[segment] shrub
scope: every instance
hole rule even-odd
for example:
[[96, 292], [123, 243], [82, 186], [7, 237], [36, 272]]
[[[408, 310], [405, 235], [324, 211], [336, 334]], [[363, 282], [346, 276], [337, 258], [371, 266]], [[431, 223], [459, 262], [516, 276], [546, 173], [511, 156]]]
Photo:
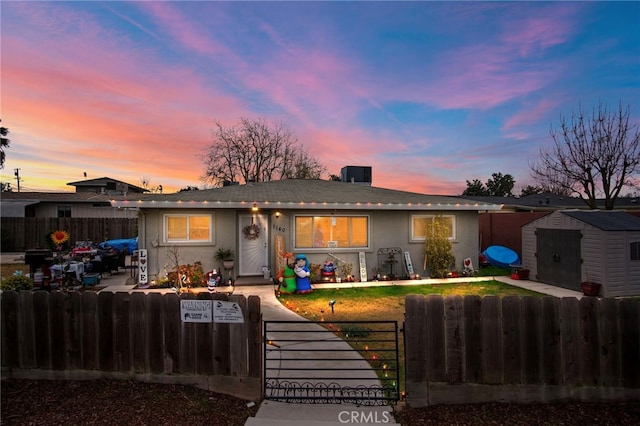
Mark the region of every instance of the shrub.
[[444, 278], [448, 276], [452, 267], [455, 263], [455, 257], [453, 256], [452, 245], [448, 237], [449, 233], [446, 223], [440, 216], [434, 218], [433, 222], [427, 226], [426, 232], [425, 253], [427, 257], [429, 274], [431, 278]]
[[0, 283], [0, 289], [4, 291], [15, 290], [13, 291], [28, 290], [32, 290], [34, 281], [29, 277], [25, 275], [21, 274], [16, 274], [18, 275], [13, 275], [7, 278], [2, 279]]

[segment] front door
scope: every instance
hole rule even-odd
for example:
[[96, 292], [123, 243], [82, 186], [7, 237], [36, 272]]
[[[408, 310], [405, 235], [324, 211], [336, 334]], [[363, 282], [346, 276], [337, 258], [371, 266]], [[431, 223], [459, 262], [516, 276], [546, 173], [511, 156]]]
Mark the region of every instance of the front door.
[[253, 214], [249, 215], [239, 215], [239, 265], [238, 272], [240, 276], [263, 275], [263, 267], [268, 266], [268, 221], [267, 216], [259, 214]]

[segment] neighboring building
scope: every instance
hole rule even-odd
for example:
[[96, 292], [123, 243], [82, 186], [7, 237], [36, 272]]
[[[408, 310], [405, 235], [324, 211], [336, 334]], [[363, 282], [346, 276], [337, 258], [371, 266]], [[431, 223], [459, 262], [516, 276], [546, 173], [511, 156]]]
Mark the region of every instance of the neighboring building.
[[[506, 212], [547, 212], [570, 209], [589, 210], [589, 208], [585, 202], [579, 198], [560, 196], [548, 193], [541, 193], [521, 197], [473, 196], [469, 196], [461, 195], [460, 198], [472, 200], [483, 203], [491, 203], [503, 205], [499, 213]], [[615, 210], [635, 211], [640, 212], [640, 197], [617, 197], [615, 204]], [[601, 199], [596, 202], [600, 208], [604, 209], [604, 200]]]
[[6, 192], [1, 194], [0, 209], [0, 217], [11, 217], [56, 218], [130, 218], [135, 219], [138, 212], [134, 210], [114, 209], [111, 205], [111, 200], [115, 198], [124, 198], [90, 193], [67, 193], [29, 192]]
[[[138, 230], [139, 247], [148, 249], [149, 277], [161, 275], [171, 256], [176, 254], [182, 264], [201, 261], [206, 271], [220, 266], [214, 262], [214, 254], [219, 247], [232, 248], [236, 254], [234, 272], [240, 276], [261, 276], [268, 270], [273, 276], [282, 262], [281, 255], [286, 251], [307, 255], [311, 263], [320, 264], [335, 257], [352, 264], [354, 276], [360, 280], [360, 252], [366, 261], [365, 272], [370, 280], [374, 269], [380, 266], [380, 252], [392, 247], [409, 253], [415, 273], [425, 276], [424, 233], [427, 224], [440, 214], [449, 221], [451, 238], [457, 269], [462, 269], [463, 258], [478, 259], [478, 211], [499, 211], [500, 205], [475, 202], [454, 197], [429, 195], [372, 187], [366, 169], [362, 173], [345, 173], [354, 183], [318, 180], [298, 180], [294, 179], [224, 186], [219, 188], [170, 194], [142, 194], [138, 197], [112, 201], [113, 206], [125, 209], [132, 207], [139, 208]], [[400, 277], [405, 266], [403, 257], [395, 267]], [[368, 182], [355, 182], [360, 174]]]
[[99, 178], [67, 183], [67, 185], [74, 186], [77, 193], [83, 192], [108, 195], [112, 196], [115, 195], [121, 195], [125, 196], [131, 193], [144, 193], [149, 192], [149, 190], [114, 179], [106, 177]]
[[114, 209], [111, 205], [112, 199], [124, 199], [129, 194], [138, 194], [149, 191], [145, 189], [106, 177], [102, 178], [68, 183], [76, 188], [76, 192], [3, 192], [0, 196], [0, 217], [68, 218], [136, 218], [138, 212], [134, 209]]
[[640, 295], [640, 218], [620, 211], [582, 210], [568, 210], [553, 212], [522, 227], [522, 266], [530, 271], [529, 278], [538, 281], [574, 290], [580, 291], [582, 282], [595, 282], [602, 285], [600, 295], [605, 297], [632, 296]]

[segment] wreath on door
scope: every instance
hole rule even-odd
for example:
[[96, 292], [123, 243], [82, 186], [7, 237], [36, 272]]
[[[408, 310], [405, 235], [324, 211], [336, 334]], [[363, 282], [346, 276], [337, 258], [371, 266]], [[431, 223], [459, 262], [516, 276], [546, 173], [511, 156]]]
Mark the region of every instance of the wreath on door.
[[245, 226], [243, 229], [244, 238], [250, 240], [254, 240], [259, 238], [260, 234], [260, 228], [258, 224], [252, 223], [252, 224]]

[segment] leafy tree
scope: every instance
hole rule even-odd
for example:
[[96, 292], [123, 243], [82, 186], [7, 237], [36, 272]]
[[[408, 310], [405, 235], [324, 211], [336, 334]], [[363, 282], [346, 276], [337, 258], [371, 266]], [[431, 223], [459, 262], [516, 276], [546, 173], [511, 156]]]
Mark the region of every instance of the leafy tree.
[[488, 195], [487, 190], [482, 182], [478, 179], [474, 179], [473, 181], [466, 180], [467, 188], [463, 191], [462, 195], [473, 196], [484, 196]]
[[318, 179], [326, 169], [315, 159], [310, 157], [303, 147], [299, 145], [293, 133], [280, 123], [270, 123], [263, 119], [253, 120], [246, 118], [241, 118], [237, 125], [225, 128], [220, 122], [216, 122], [216, 128], [213, 132], [213, 142], [207, 149], [204, 160], [206, 170], [203, 178], [206, 182], [218, 185], [226, 181], [238, 182], [263, 181], [291, 178], [312, 179]]
[[450, 234], [447, 221], [440, 216], [436, 216], [426, 227], [425, 254], [427, 259], [430, 278], [446, 278], [451, 271], [451, 267], [455, 264], [455, 259], [452, 248], [452, 244], [448, 237]]
[[[9, 131], [6, 127], [0, 127], [0, 169], [4, 169], [5, 157], [5, 148], [8, 148], [10, 144], [10, 140], [6, 137], [8, 135]], [[1, 123], [1, 118], [0, 121]]]
[[492, 178], [488, 180], [486, 184], [488, 195], [495, 196], [500, 196], [504, 197], [509, 196], [513, 196], [512, 191], [515, 184], [515, 180], [510, 174], [502, 175], [502, 173], [493, 173]]
[[640, 135], [637, 124], [629, 124], [630, 109], [619, 104], [617, 111], [610, 111], [601, 101], [597, 108], [593, 109], [591, 115], [587, 115], [581, 106], [569, 117], [561, 116], [557, 127], [551, 127], [550, 132], [554, 146], [541, 148], [538, 161], [530, 165], [533, 178], [543, 187], [552, 185], [570, 194], [576, 194], [592, 209], [597, 209], [596, 198], [603, 195], [605, 200], [605, 209], [612, 210], [623, 186], [632, 185], [633, 181], [640, 173]]
[[487, 180], [486, 184], [483, 184], [480, 180], [476, 179], [472, 181], [466, 180], [467, 188], [463, 191], [462, 195], [473, 196], [512, 196], [512, 190], [515, 184], [514, 178], [509, 174], [504, 175], [501, 173], [493, 173], [491, 178]]
[[541, 188], [537, 186], [527, 185], [527, 186], [521, 189], [520, 197], [521, 196], [522, 197], [532, 195], [539, 194], [543, 192]]

